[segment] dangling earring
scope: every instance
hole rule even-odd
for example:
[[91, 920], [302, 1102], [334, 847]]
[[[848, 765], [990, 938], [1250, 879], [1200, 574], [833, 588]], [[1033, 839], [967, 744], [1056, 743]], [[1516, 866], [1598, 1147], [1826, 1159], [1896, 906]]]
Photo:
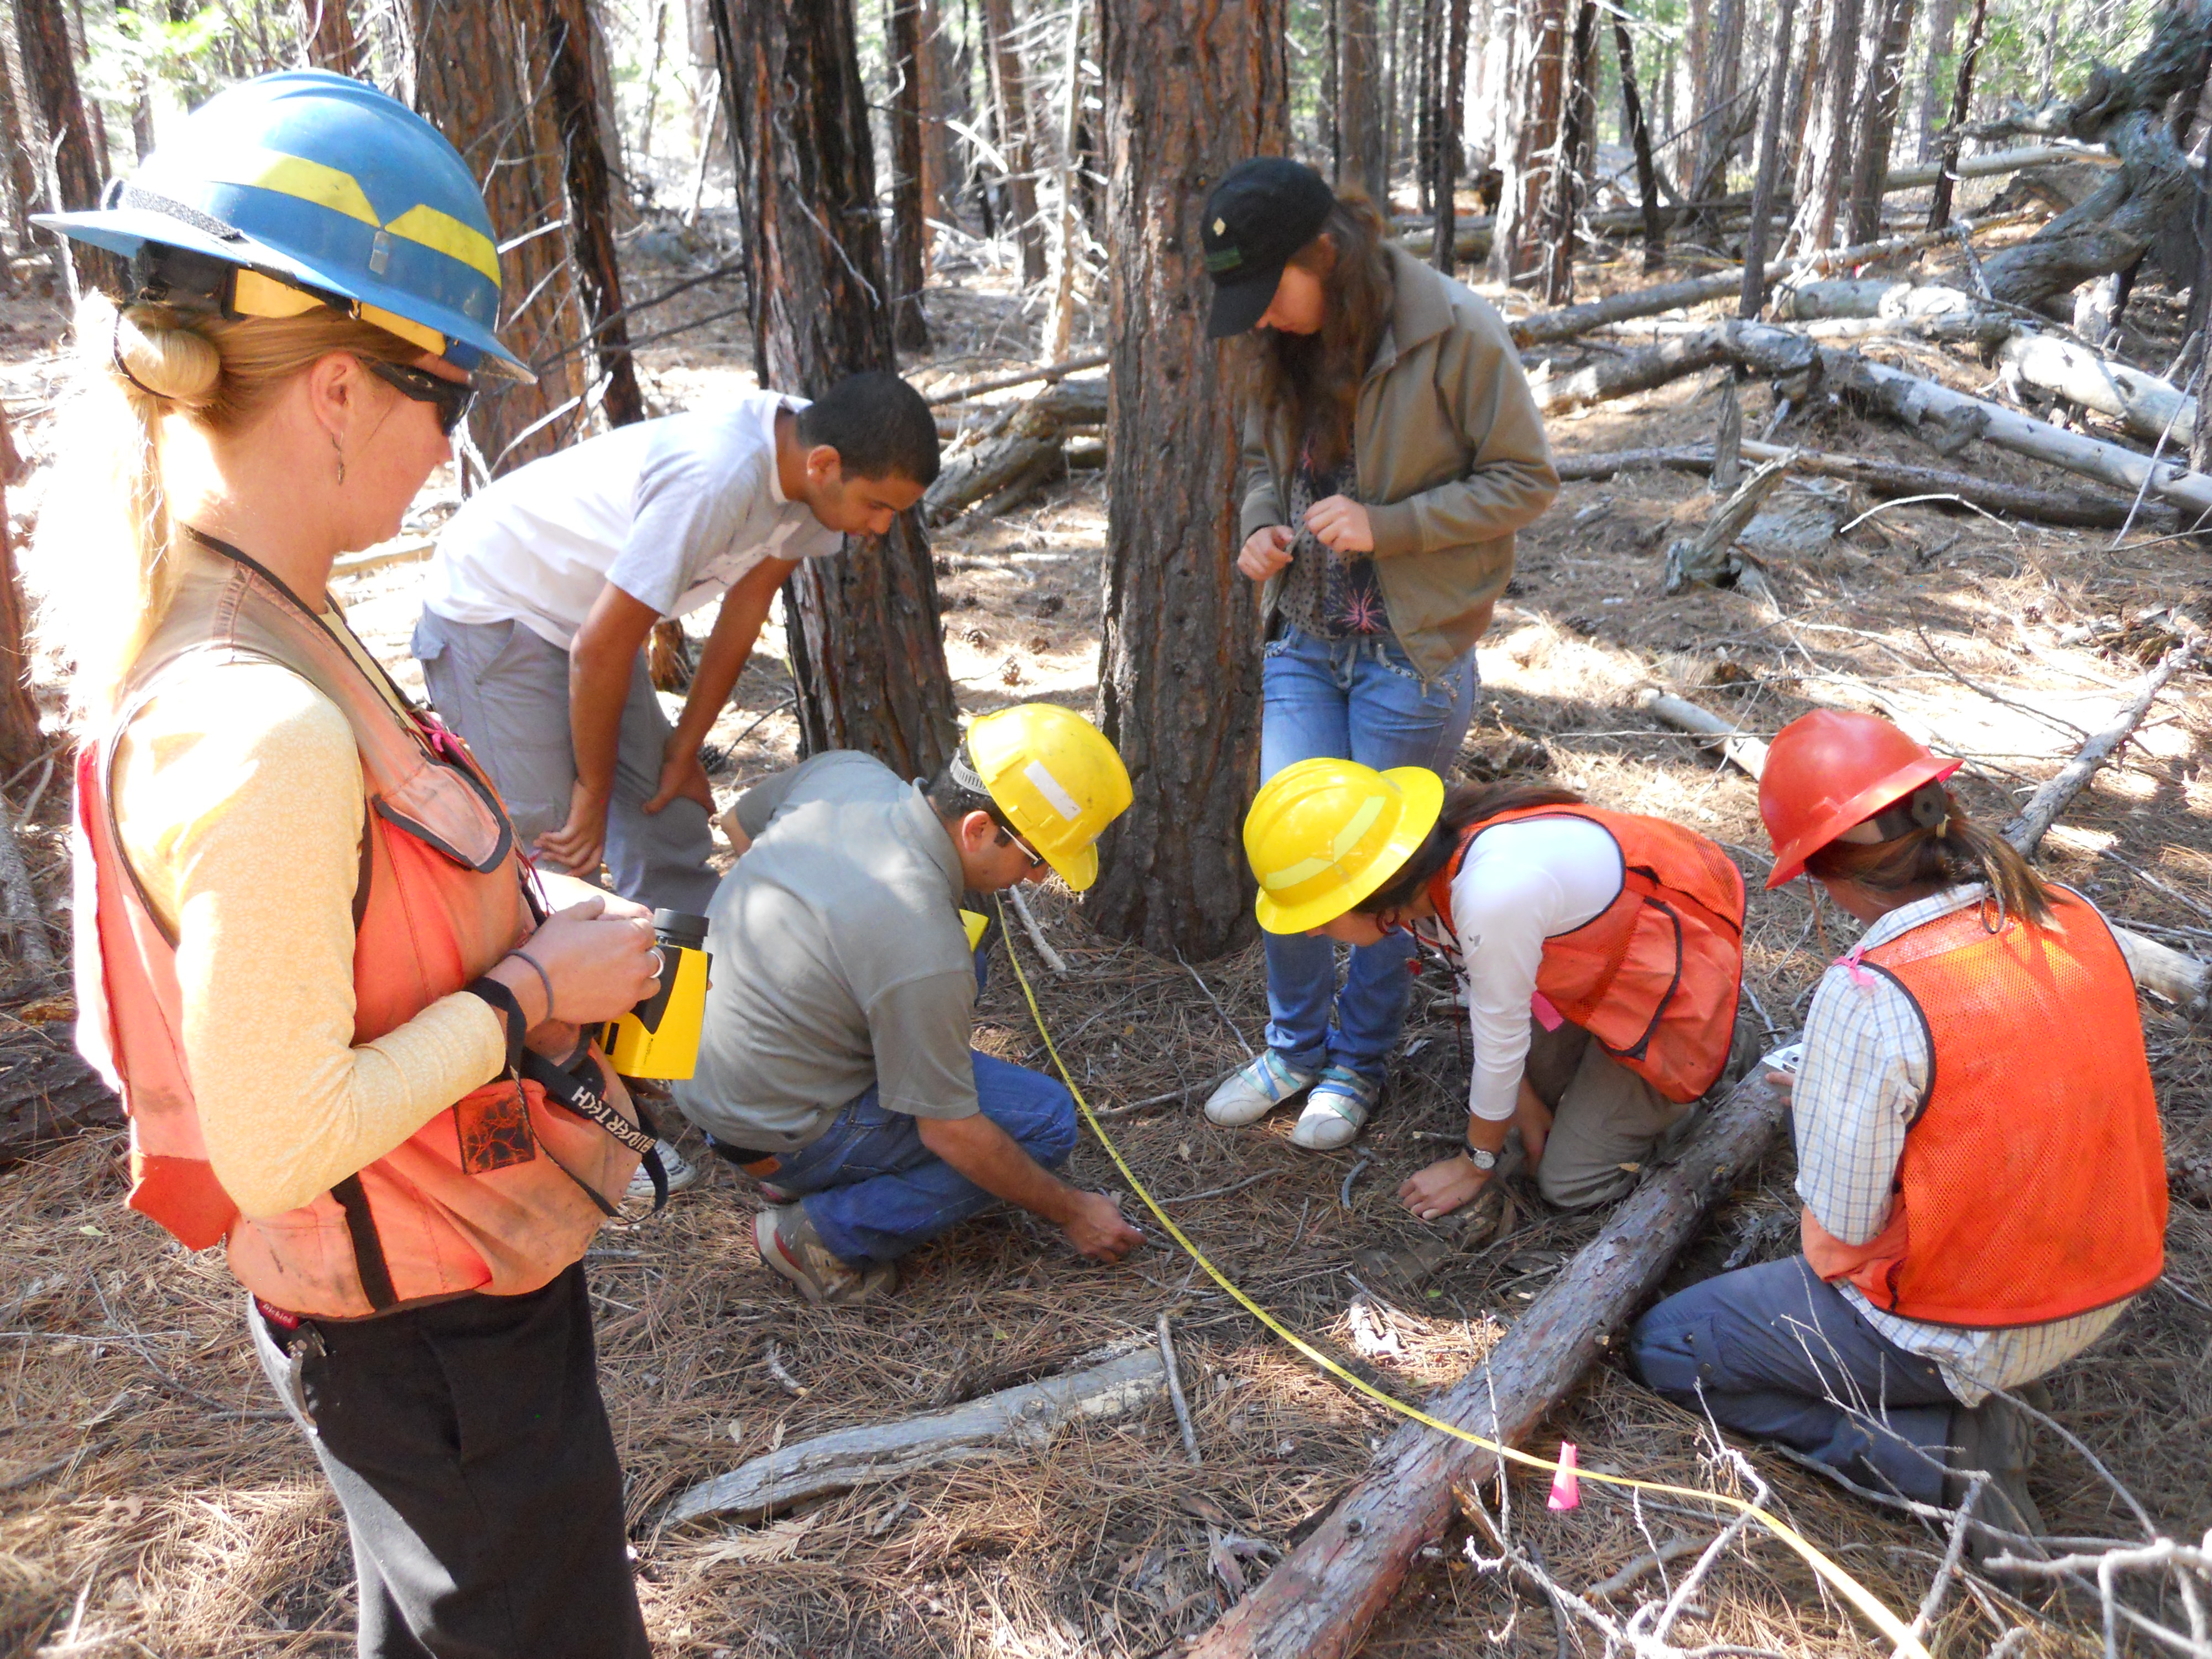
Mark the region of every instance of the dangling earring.
[[337, 461], [337, 481], [342, 488], [346, 481], [346, 467], [342, 445], [334, 433], [331, 438]]

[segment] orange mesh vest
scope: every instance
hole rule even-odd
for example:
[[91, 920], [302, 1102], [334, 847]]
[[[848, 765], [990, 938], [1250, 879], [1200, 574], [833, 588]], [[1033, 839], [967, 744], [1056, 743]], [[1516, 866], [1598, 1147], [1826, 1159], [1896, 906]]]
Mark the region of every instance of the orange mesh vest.
[[[471, 1291], [514, 1295], [539, 1287], [578, 1259], [625, 1187], [638, 1158], [598, 1126], [548, 1104], [537, 1082], [492, 1081], [437, 1114], [395, 1150], [295, 1212], [256, 1220], [241, 1215], [209, 1164], [183, 1045], [175, 945], [125, 858], [111, 798], [115, 741], [178, 665], [272, 660], [304, 678], [345, 714], [360, 750], [366, 799], [360, 881], [356, 892], [356, 1045], [373, 1041], [480, 975], [534, 927], [507, 821], [489, 785], [462, 754], [441, 759], [427, 730], [400, 713], [300, 601], [257, 567], [185, 543], [175, 550], [183, 571], [176, 599], [132, 670], [107, 738], [81, 751], [76, 773], [75, 927], [80, 1048], [121, 1094], [131, 1124], [132, 1188], [127, 1201], [197, 1250], [223, 1242], [237, 1279], [271, 1305], [304, 1315], [349, 1318]], [[635, 1115], [610, 1071], [610, 1103]]]
[[1844, 1245], [1805, 1212], [1801, 1227], [1806, 1255], [1825, 1280], [1850, 1279], [1877, 1308], [1921, 1322], [1977, 1329], [2021, 1326], [2072, 1317], [2137, 1293], [2160, 1274], [2167, 1198], [2161, 1135], [2131, 973], [2102, 916], [2076, 896], [2055, 890], [2053, 920], [2041, 927], [2011, 916], [1995, 934], [1986, 929], [1987, 905], [1972, 905], [1922, 924], [1858, 958], [1907, 992], [1927, 1028], [1932, 1054], [1929, 1091], [1905, 1138], [1889, 1223], [1866, 1245]]
[[1447, 928], [1452, 928], [1451, 886], [1473, 842], [1486, 828], [1532, 817], [1571, 817], [1596, 823], [1611, 836], [1622, 854], [1623, 886], [1607, 908], [1582, 927], [1545, 940], [1536, 988], [1565, 1019], [1587, 1030], [1606, 1051], [1674, 1102], [1694, 1101], [1717, 1082], [1729, 1057], [1741, 981], [1745, 888], [1740, 872], [1714, 842], [1668, 821], [1577, 805], [1543, 806], [1503, 813], [1467, 827], [1453, 857], [1429, 884], [1429, 898]]

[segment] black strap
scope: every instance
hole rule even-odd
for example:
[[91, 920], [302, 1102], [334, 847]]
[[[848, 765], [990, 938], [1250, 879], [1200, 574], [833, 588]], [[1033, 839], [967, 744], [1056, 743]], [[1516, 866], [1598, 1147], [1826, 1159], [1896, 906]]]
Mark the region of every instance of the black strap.
[[[639, 1153], [654, 1190], [653, 1214], [666, 1206], [668, 1194], [666, 1172], [658, 1152], [657, 1134], [642, 1106], [632, 1102], [641, 1121], [633, 1125], [605, 1099], [605, 1073], [588, 1051], [567, 1068], [533, 1051], [526, 1051], [521, 1060], [521, 1076], [539, 1084], [550, 1103], [593, 1122], [628, 1148]], [[617, 1212], [599, 1198], [600, 1206], [611, 1215]]]
[[478, 977], [463, 988], [466, 994], [474, 995], [505, 1016], [506, 1060], [502, 1076], [520, 1076], [525, 1055], [524, 1042], [527, 1023], [517, 997], [510, 988], [488, 975]]
[[374, 1311], [383, 1312], [396, 1305], [398, 1300], [366, 1191], [358, 1172], [335, 1184], [330, 1192], [343, 1211], [354, 1250], [358, 1276], [366, 1297]]

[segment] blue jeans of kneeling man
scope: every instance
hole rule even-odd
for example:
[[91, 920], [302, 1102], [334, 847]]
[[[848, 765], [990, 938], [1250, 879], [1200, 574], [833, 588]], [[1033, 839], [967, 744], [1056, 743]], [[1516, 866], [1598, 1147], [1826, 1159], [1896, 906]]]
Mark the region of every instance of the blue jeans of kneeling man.
[[1945, 1452], [1954, 1401], [1936, 1364], [1889, 1341], [1835, 1286], [1823, 1282], [1802, 1255], [1716, 1276], [1662, 1302], [1643, 1316], [1630, 1334], [1629, 1358], [1635, 1372], [1655, 1391], [1740, 1433], [1789, 1446], [1864, 1486], [1931, 1504], [1942, 1502]]
[[[805, 1211], [826, 1247], [849, 1263], [894, 1261], [957, 1224], [1001, 1202], [946, 1164], [923, 1145], [915, 1117], [883, 1107], [872, 1085], [844, 1109], [819, 1138], [782, 1161], [770, 1180], [775, 1186], [803, 1199]], [[971, 1049], [980, 1109], [1038, 1164], [1050, 1170], [1066, 1163], [1078, 1138], [1073, 1097], [1059, 1081], [1038, 1072]]]

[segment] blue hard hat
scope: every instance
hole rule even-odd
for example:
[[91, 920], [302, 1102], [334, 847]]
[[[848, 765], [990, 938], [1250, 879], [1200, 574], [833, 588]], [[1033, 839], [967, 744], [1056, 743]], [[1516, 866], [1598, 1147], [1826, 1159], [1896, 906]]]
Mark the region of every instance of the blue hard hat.
[[428, 121], [369, 84], [325, 70], [272, 72], [227, 89], [201, 106], [127, 180], [112, 183], [99, 210], [36, 216], [34, 222], [117, 253], [133, 263], [134, 297], [153, 301], [218, 303], [227, 315], [289, 315], [323, 302], [349, 312], [475, 373], [506, 379], [535, 379], [494, 333], [500, 295], [498, 248], [481, 192], [459, 154]]

